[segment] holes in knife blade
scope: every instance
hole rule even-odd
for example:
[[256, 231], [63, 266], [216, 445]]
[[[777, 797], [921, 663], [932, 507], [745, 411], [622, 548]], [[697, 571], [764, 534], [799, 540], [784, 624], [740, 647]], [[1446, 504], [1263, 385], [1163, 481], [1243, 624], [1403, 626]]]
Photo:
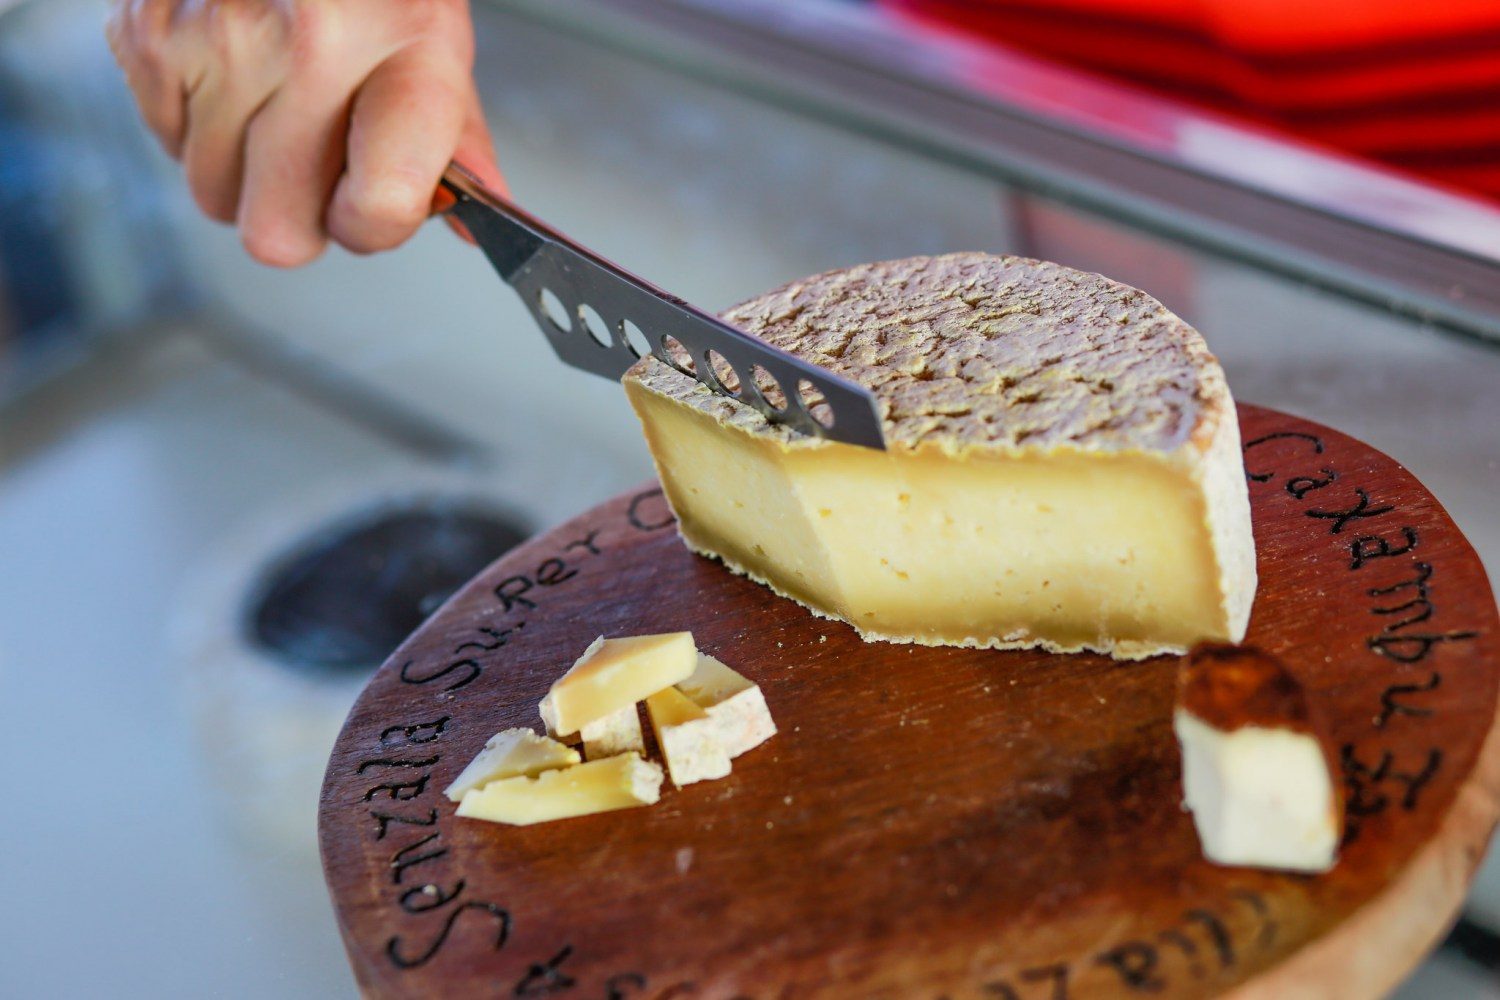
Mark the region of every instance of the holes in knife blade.
[[618, 329], [622, 338], [634, 354], [638, 357], [643, 357], [650, 353], [650, 343], [638, 326], [629, 320], [622, 320], [618, 325]]
[[751, 380], [768, 404], [777, 410], [785, 410], [787, 406], [787, 400], [785, 394], [776, 378], [762, 366], [756, 364], [751, 367]]
[[831, 428], [834, 423], [834, 417], [832, 409], [823, 393], [816, 385], [806, 378], [798, 380], [797, 391], [802, 403], [814, 420], [826, 428]]
[[572, 323], [567, 310], [561, 300], [551, 289], [543, 288], [538, 292], [538, 305], [541, 312], [557, 331], [566, 333], [572, 329]]
[[612, 340], [608, 325], [594, 308], [586, 303], [578, 307], [578, 315], [584, 327], [599, 346], [607, 348], [612, 346]]
[[714, 350], [708, 350], [704, 355], [708, 368], [721, 388], [730, 394], [737, 394], [740, 389], [740, 379], [738, 373], [726, 358]]
[[696, 378], [696, 365], [690, 353], [683, 344], [671, 335], [663, 335], [660, 339], [661, 351], [658, 356], [679, 371]]

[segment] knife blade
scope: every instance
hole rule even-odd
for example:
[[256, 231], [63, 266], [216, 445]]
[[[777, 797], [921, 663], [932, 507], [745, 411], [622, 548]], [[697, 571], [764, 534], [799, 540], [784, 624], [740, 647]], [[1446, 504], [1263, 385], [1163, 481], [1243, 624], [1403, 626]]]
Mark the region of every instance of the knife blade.
[[[454, 203], [442, 210], [462, 222], [497, 272], [518, 294], [561, 361], [615, 381], [646, 352], [715, 392], [752, 406], [771, 422], [785, 425], [798, 433], [881, 450], [885, 447], [879, 410], [872, 393], [865, 387], [772, 346], [632, 274], [573, 241], [488, 188], [468, 170], [454, 162], [440, 182]], [[632, 325], [644, 338], [630, 335]]]

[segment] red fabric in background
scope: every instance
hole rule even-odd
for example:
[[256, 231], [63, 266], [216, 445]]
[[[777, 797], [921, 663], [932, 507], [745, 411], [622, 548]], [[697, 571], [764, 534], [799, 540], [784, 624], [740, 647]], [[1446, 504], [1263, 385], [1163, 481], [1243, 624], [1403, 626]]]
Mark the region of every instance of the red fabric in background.
[[1500, 0], [1093, 0], [878, 0], [907, 18], [988, 39], [1121, 78], [1174, 97], [1242, 116], [1304, 138], [1420, 174], [1442, 184], [1500, 198]]

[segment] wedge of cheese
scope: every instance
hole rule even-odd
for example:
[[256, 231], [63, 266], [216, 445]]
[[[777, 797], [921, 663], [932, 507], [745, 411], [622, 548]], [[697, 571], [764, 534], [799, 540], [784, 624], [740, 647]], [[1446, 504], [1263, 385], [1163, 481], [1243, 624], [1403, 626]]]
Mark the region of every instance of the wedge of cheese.
[[763, 694], [757, 685], [713, 657], [700, 653], [693, 676], [675, 686], [677, 690], [702, 709], [710, 722], [716, 740], [730, 758], [735, 758], [767, 740], [777, 732]]
[[644, 739], [636, 703], [631, 703], [599, 719], [582, 726], [579, 732], [587, 759], [592, 760], [633, 752], [645, 755]]
[[700, 781], [726, 777], [731, 771], [730, 755], [719, 741], [717, 727], [705, 710], [674, 688], [669, 687], [650, 696], [645, 702], [657, 741], [674, 784], [680, 787]]
[[590, 723], [600, 720], [690, 676], [695, 668], [697, 652], [690, 631], [663, 634], [595, 640], [564, 676], [554, 683], [540, 704], [540, 711], [549, 733], [563, 737], [571, 736]]
[[525, 825], [651, 804], [658, 802], [663, 775], [661, 767], [633, 753], [542, 772], [533, 777], [517, 777], [499, 780], [465, 793], [457, 809], [458, 816], [514, 825]]
[[[1146, 294], [1100, 277], [1027, 259], [970, 253], [863, 265], [795, 282], [730, 310], [724, 318], [772, 344], [873, 389], [884, 417], [885, 453], [796, 435], [739, 401], [715, 394], [659, 359], [647, 356], [623, 378], [686, 544], [824, 615], [849, 621], [866, 639], [1061, 651], [1096, 650], [1124, 659], [1186, 649], [1199, 640], [1243, 637], [1257, 578], [1236, 412], [1220, 367], [1195, 331]], [[762, 376], [755, 380], [774, 402], [798, 396], [797, 386], [773, 386]], [[755, 375], [721, 366], [720, 375], [731, 386]]]
[[1301, 685], [1276, 658], [1252, 648], [1206, 644], [1194, 650], [1181, 664], [1174, 727], [1182, 749], [1184, 804], [1191, 812], [1205, 857], [1219, 864], [1322, 873], [1333, 866], [1342, 834], [1342, 804], [1339, 783], [1323, 719], [1309, 701]]
[[577, 751], [556, 741], [539, 735], [530, 730], [517, 728], [502, 731], [489, 739], [484, 747], [443, 793], [452, 801], [459, 801], [469, 791], [497, 780], [518, 776], [532, 776], [545, 771], [580, 763], [580, 757]]

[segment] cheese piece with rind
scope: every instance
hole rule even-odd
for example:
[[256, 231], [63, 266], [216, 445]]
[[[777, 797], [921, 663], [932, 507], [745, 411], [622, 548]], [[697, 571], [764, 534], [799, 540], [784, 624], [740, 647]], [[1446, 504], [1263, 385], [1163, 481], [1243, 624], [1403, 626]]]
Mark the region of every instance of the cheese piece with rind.
[[763, 693], [758, 685], [713, 657], [700, 653], [693, 676], [675, 686], [678, 690], [703, 710], [711, 722], [717, 740], [730, 758], [735, 758], [766, 741], [777, 732]]
[[[1142, 292], [1091, 274], [1017, 257], [956, 254], [863, 265], [799, 280], [730, 310], [724, 318], [770, 343], [871, 388], [881, 409], [887, 452], [795, 435], [740, 401], [716, 394], [654, 357], [643, 358], [623, 378], [686, 544], [828, 617], [846, 620], [866, 638], [931, 644], [1101, 652], [1127, 659], [1185, 650], [1199, 640], [1243, 637], [1256, 584], [1254, 548], [1235, 408], [1221, 369], [1197, 332]], [[764, 384], [774, 402], [798, 388]], [[718, 374], [733, 386], [739, 376], [725, 369]]]
[[1205, 857], [1218, 864], [1317, 873], [1333, 867], [1342, 835], [1343, 804], [1326, 722], [1300, 683], [1279, 659], [1254, 648], [1204, 643], [1183, 659], [1179, 671], [1179, 692], [1173, 725], [1182, 749], [1184, 807], [1190, 809]]
[[576, 750], [527, 729], [514, 728], [503, 731], [490, 738], [480, 752], [445, 790], [446, 797], [455, 802], [461, 800], [465, 793], [493, 781], [518, 776], [533, 776], [543, 771], [569, 766], [581, 762]]
[[684, 631], [665, 634], [596, 639], [563, 677], [554, 683], [540, 704], [540, 713], [550, 733], [566, 738], [579, 732], [582, 727], [608, 716], [690, 676], [696, 665], [697, 652], [691, 633]]
[[457, 809], [457, 816], [513, 825], [526, 825], [652, 804], [658, 801], [663, 775], [661, 766], [630, 753], [545, 772], [532, 777], [517, 777], [499, 780], [465, 793]]
[[647, 712], [673, 784], [679, 787], [705, 780], [723, 778], [731, 772], [730, 756], [719, 740], [716, 725], [706, 712], [675, 688], [670, 687], [654, 694], [646, 700]]

